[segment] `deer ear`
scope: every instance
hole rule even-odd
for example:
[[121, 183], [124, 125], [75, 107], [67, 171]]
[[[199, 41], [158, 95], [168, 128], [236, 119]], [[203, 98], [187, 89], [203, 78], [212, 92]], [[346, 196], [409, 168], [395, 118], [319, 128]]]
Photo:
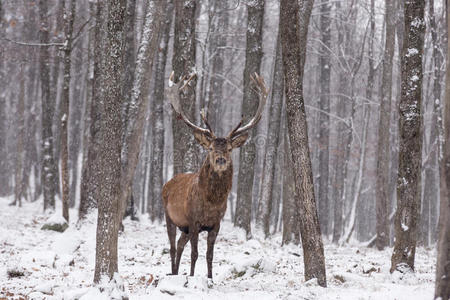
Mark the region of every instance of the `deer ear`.
[[208, 150], [210, 146], [212, 141], [211, 138], [201, 132], [197, 131], [194, 131], [194, 136], [198, 143], [204, 148]]
[[248, 138], [248, 133], [244, 133], [235, 138], [231, 141], [232, 148], [238, 148], [242, 146], [246, 141]]

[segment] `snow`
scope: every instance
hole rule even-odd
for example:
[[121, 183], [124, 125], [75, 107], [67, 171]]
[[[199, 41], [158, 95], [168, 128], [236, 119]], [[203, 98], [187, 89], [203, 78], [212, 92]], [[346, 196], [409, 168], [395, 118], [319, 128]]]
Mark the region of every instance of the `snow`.
[[407, 231], [409, 230], [409, 227], [403, 223], [401, 223], [402, 230], [406, 232]]
[[[304, 282], [303, 253], [300, 247], [293, 245], [282, 246], [280, 233], [271, 239], [265, 239], [256, 232], [253, 239], [246, 241], [244, 231], [234, 228], [230, 220], [224, 220], [215, 246], [213, 266], [213, 283], [206, 278], [206, 233], [201, 233], [199, 241], [199, 256], [194, 277], [188, 276], [190, 268], [190, 245], [186, 246], [180, 265], [180, 275], [169, 276], [170, 265], [169, 246], [164, 224], [151, 223], [146, 215], [140, 216], [140, 222], [124, 220], [125, 230], [119, 237], [119, 273], [112, 283], [104, 280], [97, 286], [92, 285], [95, 262], [95, 246], [96, 216], [92, 214], [81, 224], [76, 224], [77, 210], [70, 210], [71, 221], [68, 229], [62, 233], [41, 230], [42, 225], [47, 222], [60, 219], [57, 213], [53, 215], [42, 212], [42, 202], [24, 202], [22, 208], [7, 206], [13, 198], [0, 198], [0, 298], [15, 299], [28, 295], [28, 299], [118, 299], [125, 293], [131, 300], [150, 299], [260, 299], [432, 299], [434, 291], [436, 249], [417, 248], [415, 272], [389, 272], [392, 249], [377, 251], [352, 241], [349, 245], [341, 247], [325, 243], [325, 251], [328, 288], [319, 287], [314, 279]], [[8, 278], [8, 273], [12, 270], [23, 272], [23, 276]], [[60, 202], [57, 202], [56, 212], [60, 212]]]
[[66, 221], [63, 217], [60, 211], [57, 211], [48, 219], [46, 223], [49, 224], [62, 224], [66, 223]]
[[409, 48], [408, 47], [407, 52], [405, 56], [408, 57], [412, 56], [413, 55], [417, 55], [419, 53], [418, 49], [414, 48]]

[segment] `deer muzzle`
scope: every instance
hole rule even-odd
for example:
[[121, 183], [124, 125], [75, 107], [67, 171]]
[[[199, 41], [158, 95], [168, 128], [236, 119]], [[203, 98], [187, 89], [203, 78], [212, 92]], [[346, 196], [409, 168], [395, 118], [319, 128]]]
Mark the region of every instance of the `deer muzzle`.
[[226, 159], [222, 157], [220, 157], [216, 159], [216, 164], [219, 165], [225, 165], [226, 163]]

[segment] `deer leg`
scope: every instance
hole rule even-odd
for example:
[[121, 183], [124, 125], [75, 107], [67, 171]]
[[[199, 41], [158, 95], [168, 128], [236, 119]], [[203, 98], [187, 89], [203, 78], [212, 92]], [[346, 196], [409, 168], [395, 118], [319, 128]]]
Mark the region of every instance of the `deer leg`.
[[207, 263], [208, 274], [208, 278], [212, 279], [212, 266], [214, 247], [215, 241], [218, 234], [220, 228], [220, 224], [215, 225], [212, 230], [208, 232], [207, 243], [207, 251], [206, 255]]
[[180, 262], [181, 256], [183, 252], [184, 248], [186, 244], [189, 240], [189, 235], [185, 234], [187, 233], [182, 232], [177, 244], [176, 262], [175, 271], [174, 275], [177, 275], [178, 273]]
[[191, 240], [190, 238], [191, 246], [191, 269], [190, 276], [194, 276], [195, 267], [196, 261], [198, 257], [198, 235], [199, 233], [197, 228], [196, 230], [191, 233]]
[[176, 227], [175, 225], [167, 214], [166, 215], [166, 223], [167, 229], [170, 245], [170, 251], [171, 263], [172, 275], [176, 275], [176, 273], [177, 269], [175, 267], [176, 263], [175, 259], [176, 251], [176, 247], [175, 243], [176, 241]]

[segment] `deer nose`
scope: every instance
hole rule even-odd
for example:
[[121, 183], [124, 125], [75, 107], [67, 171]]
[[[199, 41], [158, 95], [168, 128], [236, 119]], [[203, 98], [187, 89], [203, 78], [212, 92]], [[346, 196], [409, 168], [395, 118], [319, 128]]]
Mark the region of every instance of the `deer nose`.
[[216, 159], [216, 163], [220, 165], [224, 165], [226, 162], [226, 160], [222, 157]]

